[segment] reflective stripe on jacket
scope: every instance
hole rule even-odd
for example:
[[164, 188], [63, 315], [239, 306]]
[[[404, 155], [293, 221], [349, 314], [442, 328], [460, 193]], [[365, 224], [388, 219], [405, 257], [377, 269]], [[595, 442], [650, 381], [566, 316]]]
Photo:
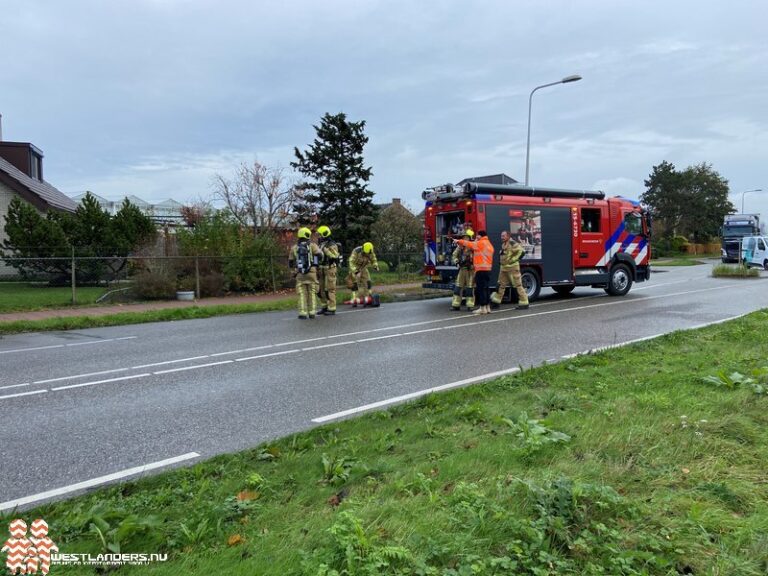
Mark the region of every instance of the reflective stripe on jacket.
[[488, 237], [485, 236], [480, 238], [476, 241], [458, 240], [457, 244], [467, 247], [473, 250], [473, 264], [476, 271], [490, 271], [492, 267], [492, 261], [494, 249]]

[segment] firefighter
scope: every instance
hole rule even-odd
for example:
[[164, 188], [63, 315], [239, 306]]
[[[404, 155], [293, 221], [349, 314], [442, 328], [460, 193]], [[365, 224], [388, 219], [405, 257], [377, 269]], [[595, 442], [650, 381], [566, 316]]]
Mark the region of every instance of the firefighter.
[[463, 240], [455, 240], [453, 241], [461, 246], [471, 248], [473, 252], [473, 265], [475, 272], [475, 279], [476, 287], [475, 292], [478, 308], [472, 314], [489, 314], [490, 310], [488, 296], [488, 289], [490, 281], [490, 274], [494, 249], [484, 230], [481, 230], [477, 232], [477, 241]]
[[318, 289], [317, 268], [322, 253], [320, 249], [311, 239], [312, 234], [309, 228], [303, 227], [298, 230], [298, 241], [291, 249], [289, 256], [289, 264], [296, 279], [296, 289], [298, 297], [298, 319], [315, 319], [316, 305], [316, 294]]
[[334, 315], [336, 310], [336, 297], [337, 269], [340, 264], [340, 252], [338, 244], [331, 237], [332, 231], [328, 226], [322, 225], [316, 230], [322, 239], [319, 247], [323, 254], [318, 270], [319, 291], [318, 294], [321, 308], [318, 313], [324, 315]]
[[352, 306], [356, 308], [359, 303], [365, 306], [374, 304], [374, 300], [369, 293], [372, 286], [368, 269], [369, 265], [379, 272], [379, 268], [374, 250], [374, 245], [370, 242], [366, 242], [362, 245], [355, 248], [350, 255], [349, 262], [350, 273], [353, 279], [352, 294]]
[[497, 284], [497, 291], [491, 295], [491, 302], [497, 305], [501, 303], [507, 286], [511, 284], [517, 291], [518, 297], [518, 302], [517, 309], [527, 309], [529, 305], [527, 294], [522, 285], [521, 278], [521, 273], [519, 261], [525, 254], [525, 250], [521, 244], [510, 237], [508, 231], [502, 231], [501, 236], [502, 244], [499, 254], [500, 266]]
[[[451, 306], [451, 310], [456, 311], [460, 311], [463, 298], [466, 295], [466, 305], [468, 309], [474, 308], [474, 278], [475, 274], [473, 266], [473, 254], [470, 248], [457, 245], [452, 255], [452, 262], [460, 268], [455, 282], [453, 298]], [[475, 234], [471, 229], [466, 229], [464, 233], [464, 239], [471, 241]]]

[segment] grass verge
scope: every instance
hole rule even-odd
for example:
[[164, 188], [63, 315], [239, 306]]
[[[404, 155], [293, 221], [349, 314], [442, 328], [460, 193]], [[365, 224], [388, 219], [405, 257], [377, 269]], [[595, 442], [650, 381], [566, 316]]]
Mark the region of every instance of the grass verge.
[[[768, 571], [768, 484], [764, 478], [768, 453], [768, 413], [764, 386], [768, 375], [768, 311], [762, 311], [725, 324], [688, 331], [523, 372], [302, 433], [237, 454], [225, 455], [179, 470], [3, 518], [45, 518], [62, 552], [165, 552], [168, 562], [119, 569], [119, 574], [431, 575], [696, 574], [759, 575]], [[54, 567], [58, 573], [91, 574], [94, 568]]]
[[[64, 308], [71, 307], [72, 297], [71, 287], [52, 287], [45, 284], [36, 284], [24, 282], [0, 282], [0, 313], [31, 311], [53, 308]], [[79, 306], [93, 305], [99, 297], [108, 291], [103, 287], [83, 287], [76, 290], [76, 298]]]
[[759, 277], [759, 273], [758, 269], [736, 264], [718, 264], [713, 267], [712, 274], [713, 277], [725, 277], [748, 278], [755, 278]]
[[181, 308], [163, 309], [139, 312], [129, 312], [99, 316], [80, 316], [51, 318], [40, 320], [28, 320], [5, 322], [0, 323], [0, 335], [26, 332], [72, 330], [100, 327], [126, 325], [153, 322], [207, 318], [221, 315], [250, 313], [272, 311], [289, 310], [295, 307], [295, 298], [292, 297], [261, 303], [214, 305], [216, 306], [193, 306]]
[[652, 261], [652, 266], [691, 266], [705, 264], [703, 261], [691, 258], [660, 258], [660, 259]]

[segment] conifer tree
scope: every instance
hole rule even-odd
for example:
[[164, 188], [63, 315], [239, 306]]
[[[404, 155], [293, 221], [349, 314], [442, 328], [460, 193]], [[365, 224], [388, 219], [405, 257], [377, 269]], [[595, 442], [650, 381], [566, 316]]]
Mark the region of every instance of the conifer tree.
[[363, 149], [368, 140], [364, 133], [365, 121], [355, 122], [348, 121], [344, 112], [333, 115], [325, 113], [319, 126], [314, 125], [317, 135], [314, 141], [304, 153], [295, 148], [296, 161], [290, 165], [308, 179], [299, 185], [304, 192], [305, 205], [297, 210], [300, 218], [306, 221], [308, 212], [315, 211], [317, 222], [330, 226], [336, 241], [342, 244], [346, 253], [356, 246], [369, 239], [370, 228], [375, 219], [375, 207], [372, 201], [374, 193], [366, 187], [372, 175], [372, 168], [364, 166]]

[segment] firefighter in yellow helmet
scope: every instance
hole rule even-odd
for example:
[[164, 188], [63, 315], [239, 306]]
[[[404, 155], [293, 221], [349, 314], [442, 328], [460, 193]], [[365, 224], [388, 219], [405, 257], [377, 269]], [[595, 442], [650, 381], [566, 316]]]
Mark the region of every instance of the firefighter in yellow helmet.
[[319, 247], [323, 255], [320, 261], [318, 272], [319, 289], [318, 296], [321, 308], [318, 313], [325, 315], [334, 315], [336, 310], [336, 298], [337, 268], [341, 264], [340, 247], [331, 237], [332, 233], [330, 228], [325, 225], [321, 225], [316, 229], [321, 238]]
[[311, 239], [312, 232], [309, 228], [304, 227], [297, 230], [298, 241], [291, 249], [289, 253], [289, 265], [293, 272], [296, 279], [296, 289], [298, 297], [298, 319], [315, 318], [316, 308], [316, 296], [318, 288], [317, 269], [322, 252], [318, 246]]
[[[453, 297], [451, 305], [451, 309], [455, 311], [460, 311], [462, 300], [466, 299], [466, 307], [471, 310], [474, 306], [474, 278], [473, 253], [471, 248], [457, 244], [452, 255], [452, 262], [460, 268], [455, 283]], [[474, 239], [474, 232], [470, 229], [466, 229], [464, 233], [464, 239], [471, 241]]]
[[352, 304], [354, 308], [359, 304], [366, 306], [375, 303], [370, 293], [372, 285], [368, 268], [372, 267], [379, 272], [379, 267], [372, 242], [365, 242], [364, 244], [353, 249], [349, 259], [349, 267], [352, 278]]
[[510, 237], [508, 231], [501, 231], [501, 237], [502, 243], [500, 251], [500, 267], [497, 285], [497, 291], [491, 295], [491, 302], [494, 304], [501, 304], [507, 286], [511, 284], [517, 291], [518, 297], [518, 302], [517, 309], [527, 309], [529, 306], [528, 296], [521, 282], [521, 271], [519, 261], [525, 254], [525, 250], [522, 245]]

